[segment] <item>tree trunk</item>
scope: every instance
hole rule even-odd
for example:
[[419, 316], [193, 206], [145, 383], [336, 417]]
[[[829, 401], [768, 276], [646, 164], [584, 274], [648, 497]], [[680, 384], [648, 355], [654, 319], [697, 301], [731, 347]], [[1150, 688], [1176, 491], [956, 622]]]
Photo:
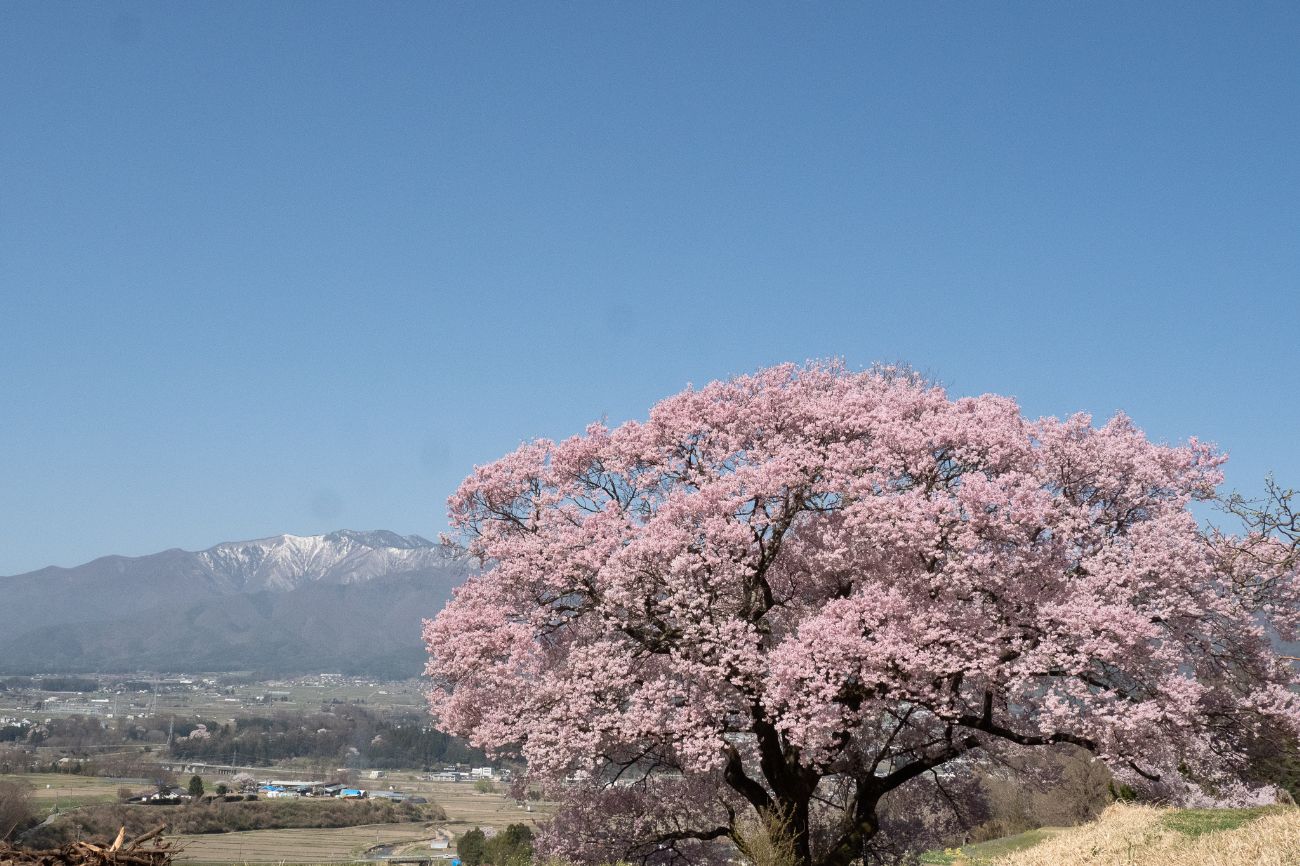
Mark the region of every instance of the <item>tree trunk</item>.
[[879, 831], [879, 823], [876, 812], [877, 806], [880, 798], [878, 793], [864, 796], [861, 792], [854, 808], [851, 822], [837, 840], [815, 860], [804, 861], [810, 866], [848, 866], [857, 860], [865, 863], [865, 848]]
[[809, 823], [810, 817], [810, 809], [808, 800], [791, 804], [788, 819], [791, 834], [793, 839], [796, 862], [800, 866], [812, 866], [811, 840]]

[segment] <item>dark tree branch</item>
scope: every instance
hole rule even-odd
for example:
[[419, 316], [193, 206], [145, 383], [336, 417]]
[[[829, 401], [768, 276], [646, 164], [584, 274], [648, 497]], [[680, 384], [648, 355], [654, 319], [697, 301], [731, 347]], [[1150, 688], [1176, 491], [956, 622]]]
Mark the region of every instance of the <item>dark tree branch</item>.
[[757, 809], [771, 808], [773, 801], [767, 790], [760, 784], [748, 776], [744, 769], [742, 758], [738, 750], [730, 744], [725, 745], [727, 757], [727, 762], [724, 768], [724, 779], [730, 787], [734, 789]]
[[1022, 734], [997, 724], [991, 719], [991, 713], [986, 710], [986, 714], [982, 716], [965, 715], [958, 718], [955, 723], [966, 728], [980, 731], [1020, 745], [1031, 746], [1038, 746], [1067, 743], [1079, 746], [1093, 752], [1097, 752], [1097, 744], [1092, 739], [1064, 732], [1058, 732], [1047, 736]]

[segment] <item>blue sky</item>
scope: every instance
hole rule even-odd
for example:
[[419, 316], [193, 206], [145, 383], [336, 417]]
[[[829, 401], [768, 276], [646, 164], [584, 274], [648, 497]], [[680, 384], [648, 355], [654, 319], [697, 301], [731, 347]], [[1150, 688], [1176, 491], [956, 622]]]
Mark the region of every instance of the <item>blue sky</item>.
[[684, 386], [790, 359], [842, 356], [853, 366], [901, 359], [936, 375], [956, 393], [1011, 393], [1031, 415], [1125, 410], [1156, 439], [1209, 438], [1232, 452], [1229, 485], [1253, 492], [1267, 471], [1300, 485], [1297, 327], [1300, 323], [1300, 4], [312, 3], [2, 4], [0, 15], [0, 573], [287, 532], [382, 528], [432, 535], [444, 527], [444, 499], [468, 470], [535, 436], [564, 436], [601, 417], [623, 421]]

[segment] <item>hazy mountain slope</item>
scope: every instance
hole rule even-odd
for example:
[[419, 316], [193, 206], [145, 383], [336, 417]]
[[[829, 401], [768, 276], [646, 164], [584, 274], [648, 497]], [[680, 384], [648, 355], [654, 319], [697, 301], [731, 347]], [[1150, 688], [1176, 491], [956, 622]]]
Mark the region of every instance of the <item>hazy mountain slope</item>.
[[311, 585], [283, 593], [268, 591], [206, 599], [179, 606], [158, 608], [123, 618], [74, 627], [44, 627], [0, 639], [0, 672], [175, 670], [257, 670], [279, 673], [323, 671], [405, 677], [419, 674], [425, 653], [420, 640], [420, 620], [438, 613], [455, 583], [422, 575], [399, 575], [353, 586]]
[[115, 556], [104, 557], [74, 568], [52, 567], [22, 575], [0, 578], [0, 635], [12, 628], [41, 623], [73, 623], [118, 616], [158, 604], [175, 604], [220, 593], [194, 555], [180, 550], [170, 550], [149, 556], [134, 558]]
[[434, 615], [469, 571], [464, 563], [450, 559], [440, 547], [418, 536], [343, 531], [321, 536], [285, 536], [222, 544], [194, 554], [176, 550], [139, 558], [107, 557], [70, 570], [53, 568], [0, 580], [0, 672], [255, 669], [271, 672], [339, 671], [402, 676], [417, 674], [421, 663], [420, 618]]

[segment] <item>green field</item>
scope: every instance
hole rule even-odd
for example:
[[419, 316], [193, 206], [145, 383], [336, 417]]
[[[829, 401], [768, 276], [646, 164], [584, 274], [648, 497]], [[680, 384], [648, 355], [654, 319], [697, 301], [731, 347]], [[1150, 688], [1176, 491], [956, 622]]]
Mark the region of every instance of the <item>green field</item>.
[[920, 856], [920, 862], [924, 864], [983, 864], [1009, 853], [1029, 848], [1064, 831], [1067, 828], [1051, 827], [1044, 827], [1011, 836], [939, 851], [928, 852]]
[[1289, 811], [1283, 806], [1271, 806], [1237, 809], [1184, 809], [1173, 811], [1163, 816], [1160, 823], [1163, 828], [1176, 831], [1186, 836], [1196, 837], [1212, 833], [1234, 830], [1263, 816], [1274, 813], [1283, 813]]

